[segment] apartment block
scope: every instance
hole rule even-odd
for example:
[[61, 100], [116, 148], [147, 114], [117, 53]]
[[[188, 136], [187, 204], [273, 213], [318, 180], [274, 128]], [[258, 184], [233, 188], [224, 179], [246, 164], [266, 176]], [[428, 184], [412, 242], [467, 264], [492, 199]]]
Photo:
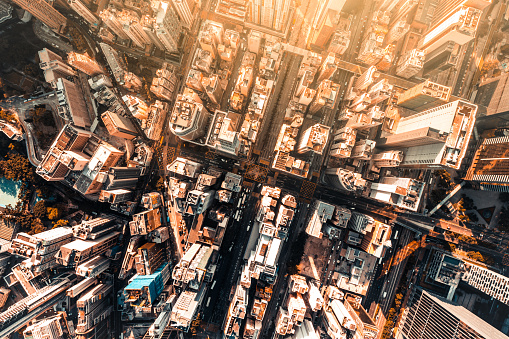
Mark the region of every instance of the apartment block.
[[416, 111], [420, 111], [432, 108], [449, 102], [451, 94], [451, 88], [426, 80], [426, 81], [415, 86], [407, 90], [398, 96], [397, 105], [403, 107]]
[[110, 234], [104, 236], [94, 240], [84, 240], [78, 239], [61, 246], [55, 256], [58, 264], [68, 267], [74, 267], [91, 258], [104, 253], [116, 244], [120, 235], [120, 232], [110, 232]]
[[424, 52], [420, 50], [416, 49], [412, 49], [404, 54], [398, 61], [396, 69], [396, 75], [407, 79], [419, 73], [423, 69], [424, 63]]
[[303, 154], [303, 153], [312, 152], [321, 155], [327, 143], [330, 131], [330, 127], [320, 124], [316, 124], [311, 126], [304, 130], [302, 134], [297, 148], [297, 152]]
[[420, 205], [422, 195], [425, 187], [425, 183], [411, 178], [391, 177], [383, 177], [380, 182], [371, 184], [370, 189], [369, 197], [403, 209], [407, 209], [413, 211], [417, 211]]
[[133, 215], [133, 220], [129, 222], [129, 224], [131, 235], [146, 235], [161, 226], [162, 220], [161, 222], [162, 215], [161, 217], [161, 212], [159, 208], [153, 209], [144, 211]]
[[105, 111], [101, 116], [103, 122], [110, 135], [126, 139], [131, 140], [138, 136], [138, 133], [136, 129], [131, 120], [117, 113], [110, 111]]
[[41, 21], [51, 29], [58, 33], [62, 33], [67, 23], [67, 19], [62, 14], [52, 7], [50, 3], [44, 0], [14, 0], [13, 2], [17, 5], [31, 14]]
[[66, 64], [62, 58], [57, 54], [45, 48], [38, 52], [39, 60], [40, 60], [39, 67], [43, 70], [45, 81], [50, 84], [53, 88], [57, 88], [57, 79], [64, 77], [72, 76], [77, 75], [73, 68]]
[[489, 268], [466, 263], [467, 270], [466, 274], [461, 278], [466, 281], [466, 283], [489, 296], [498, 300], [507, 305], [509, 305], [509, 278], [491, 270]]
[[[72, 66], [76, 68], [87, 75], [92, 76], [98, 75], [104, 73], [103, 68], [94, 60], [84, 54], [79, 54], [75, 52], [70, 52], [67, 57], [67, 62]], [[81, 1], [79, 0], [71, 0], [74, 1]]]

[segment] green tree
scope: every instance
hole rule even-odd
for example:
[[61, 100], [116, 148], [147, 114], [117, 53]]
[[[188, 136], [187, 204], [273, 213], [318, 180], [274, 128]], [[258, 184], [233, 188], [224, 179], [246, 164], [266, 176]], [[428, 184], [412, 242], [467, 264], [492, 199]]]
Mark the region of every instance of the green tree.
[[47, 214], [46, 208], [44, 200], [40, 200], [34, 205], [33, 212], [35, 217], [41, 219], [42, 219], [46, 218]]
[[501, 211], [499, 215], [497, 228], [501, 231], [505, 232], [509, 232], [509, 209], [505, 206], [501, 208]]
[[56, 207], [48, 207], [47, 210], [47, 215], [49, 220], [55, 220], [59, 218], [61, 213], [60, 214], [60, 210]]
[[34, 182], [35, 178], [35, 174], [32, 166], [26, 157], [20, 154], [14, 153], [8, 153], [5, 160], [0, 160], [0, 174], [9, 180], [30, 182]]
[[68, 220], [62, 219], [57, 220], [59, 221], [53, 222], [53, 227], [51, 228], [54, 228], [66, 226], [68, 225]]

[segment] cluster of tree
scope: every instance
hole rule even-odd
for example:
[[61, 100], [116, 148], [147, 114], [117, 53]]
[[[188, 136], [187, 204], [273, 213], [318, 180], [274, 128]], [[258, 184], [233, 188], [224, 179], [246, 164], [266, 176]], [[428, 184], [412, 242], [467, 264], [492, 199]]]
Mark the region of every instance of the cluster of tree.
[[61, 217], [62, 213], [61, 207], [60, 209], [58, 205], [56, 205], [53, 207], [47, 207], [45, 201], [43, 200], [39, 200], [34, 206], [33, 211], [34, 215], [38, 218], [42, 220], [46, 219], [54, 222]]
[[24, 208], [19, 204], [15, 207], [7, 206], [4, 213], [12, 218], [14, 218], [19, 225], [22, 230], [26, 231], [30, 234], [36, 234], [41, 232], [45, 230], [45, 228], [41, 220]]
[[13, 114], [8, 111], [0, 109], [0, 120], [3, 120], [8, 122], [15, 123], [16, 121], [16, 120]]
[[[467, 243], [471, 245], [478, 245], [487, 248], [491, 249], [495, 249], [498, 247], [494, 244], [486, 241], [480, 240], [478, 240], [473, 237], [465, 235], [450, 231], [446, 230], [448, 231], [443, 232], [450, 237], [452, 237], [458, 240], [459, 241]], [[453, 244], [448, 244], [454, 246], [456, 246]], [[453, 252], [455, 251], [450, 251]]]
[[49, 126], [55, 126], [55, 122], [53, 117], [52, 112], [43, 107], [39, 107], [32, 110], [30, 110], [30, 118], [32, 122], [35, 126], [42, 126], [40, 125]]
[[430, 198], [433, 204], [437, 204], [444, 199], [448, 192], [453, 187], [453, 183], [450, 175], [447, 171], [443, 170], [437, 170], [432, 173], [436, 179], [436, 188], [430, 193]]
[[498, 223], [497, 228], [501, 231], [505, 232], [509, 232], [509, 210], [508, 206], [509, 200], [509, 193], [505, 192], [501, 192], [499, 195], [499, 200], [504, 203], [504, 205], [501, 209], [498, 219]]
[[495, 261], [494, 260], [491, 256], [484, 254], [484, 255], [477, 251], [469, 251], [468, 253], [467, 251], [467, 256], [472, 259], [477, 261], [482, 262], [488, 265], [493, 265]]
[[386, 322], [383, 329], [381, 338], [384, 339], [388, 339], [392, 337], [392, 334], [396, 324], [400, 308], [401, 308], [402, 301], [404, 296], [400, 293], [397, 293], [395, 298], [393, 307], [389, 309], [389, 311], [386, 318]]
[[308, 236], [303, 230], [297, 237], [295, 241], [293, 242], [291, 250], [291, 254], [288, 263], [287, 269], [287, 273], [291, 275], [298, 273], [298, 266], [304, 253], [305, 246]]
[[28, 183], [33, 183], [35, 180], [35, 173], [32, 166], [26, 157], [20, 154], [16, 153], [8, 153], [4, 160], [0, 160], [0, 175], [10, 180], [17, 181], [22, 181]]

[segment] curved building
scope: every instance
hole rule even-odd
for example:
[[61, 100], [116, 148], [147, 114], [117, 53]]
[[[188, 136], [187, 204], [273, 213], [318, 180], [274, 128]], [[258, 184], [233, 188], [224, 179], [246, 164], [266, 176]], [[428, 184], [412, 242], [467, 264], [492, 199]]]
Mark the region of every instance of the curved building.
[[326, 183], [332, 185], [334, 188], [351, 192], [355, 191], [360, 190], [365, 186], [366, 182], [362, 177], [361, 174], [353, 172], [349, 170], [341, 168], [330, 168], [325, 171], [325, 177], [324, 179]]
[[208, 125], [211, 115], [202, 104], [195, 101], [188, 97], [179, 94], [170, 117], [169, 125], [171, 132], [183, 140], [192, 141], [197, 139], [206, 135], [208, 129]]

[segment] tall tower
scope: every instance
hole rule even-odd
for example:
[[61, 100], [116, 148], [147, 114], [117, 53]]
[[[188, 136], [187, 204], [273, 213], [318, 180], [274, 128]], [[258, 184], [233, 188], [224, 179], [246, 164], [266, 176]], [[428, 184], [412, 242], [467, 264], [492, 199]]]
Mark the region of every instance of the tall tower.
[[94, 60], [83, 54], [79, 54], [74, 52], [70, 52], [67, 59], [68, 63], [72, 66], [83, 72], [88, 75], [91, 76], [97, 75], [103, 73], [104, 71], [100, 65]]
[[180, 19], [181, 24], [187, 28], [191, 28], [194, 20], [192, 11], [189, 6], [187, 1], [185, 0], [173, 0], [172, 2], [175, 9]]
[[416, 288], [410, 295], [409, 304], [410, 306], [405, 309], [397, 339], [445, 338], [456, 339], [462, 338], [469, 339], [501, 339], [508, 337], [492, 326], [463, 307], [454, 303], [448, 301], [444, 298], [438, 297], [420, 288]]
[[182, 30], [181, 25], [175, 12], [172, 7], [165, 3], [161, 3], [157, 14], [156, 21], [156, 34], [157, 36], [168, 52], [176, 52], [178, 48], [178, 43], [180, 36]]
[[81, 0], [68, 0], [68, 3], [73, 10], [82, 17], [91, 25], [95, 27], [97, 27], [99, 23], [99, 19], [90, 11], [90, 9], [85, 6]]
[[67, 19], [47, 2], [44, 0], [13, 0], [14, 3], [30, 13], [49, 27], [53, 30], [57, 32], [62, 32], [66, 25]]
[[110, 30], [120, 38], [125, 40], [130, 38], [124, 30], [122, 25], [118, 18], [120, 13], [114, 8], [108, 8], [100, 12], [100, 16], [102, 20]]

